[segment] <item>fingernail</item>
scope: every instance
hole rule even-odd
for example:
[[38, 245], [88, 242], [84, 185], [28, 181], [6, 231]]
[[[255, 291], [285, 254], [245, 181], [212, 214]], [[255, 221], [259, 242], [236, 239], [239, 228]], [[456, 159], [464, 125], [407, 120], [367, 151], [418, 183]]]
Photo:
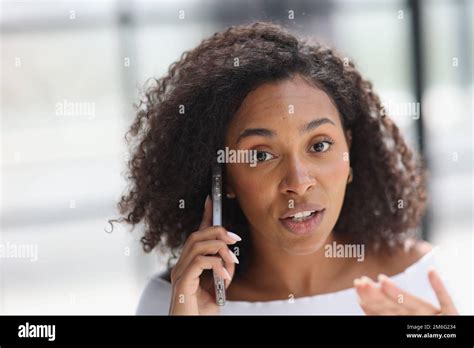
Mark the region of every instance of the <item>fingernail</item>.
[[359, 278], [355, 278], [357, 279], [354, 279], [353, 284], [354, 286], [358, 286], [361, 285], [361, 280]]
[[225, 276], [224, 277], [225, 279], [230, 280], [231, 280], [231, 277], [227, 270], [224, 268], [223, 267], [223, 272]]
[[241, 241], [242, 240], [241, 237], [236, 234], [232, 232], [227, 232], [228, 236], [237, 241]]
[[377, 278], [379, 282], [381, 282], [385, 280], [388, 280], [388, 277], [387, 276], [383, 274], [379, 274]]
[[209, 199], [210, 199], [209, 195], [209, 193], [206, 197], [204, 205], [204, 208], [206, 206]]
[[235, 263], [239, 264], [239, 261], [235, 254], [229, 249], [229, 252], [234, 262]]
[[371, 284], [372, 282], [372, 281], [369, 277], [365, 276], [364, 276], [360, 278], [361, 282], [361, 285], [367, 284]]

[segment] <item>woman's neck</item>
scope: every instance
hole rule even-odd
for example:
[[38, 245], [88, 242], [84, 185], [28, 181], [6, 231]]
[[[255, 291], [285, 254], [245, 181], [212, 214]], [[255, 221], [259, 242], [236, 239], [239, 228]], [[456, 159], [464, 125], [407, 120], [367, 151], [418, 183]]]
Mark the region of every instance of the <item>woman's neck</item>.
[[244, 299], [254, 301], [263, 300], [284, 299], [292, 296], [300, 297], [313, 295], [350, 287], [351, 283], [342, 275], [348, 273], [355, 260], [344, 258], [326, 258], [324, 245], [331, 244], [336, 240], [332, 233], [315, 253], [304, 255], [293, 255], [279, 248], [272, 247], [267, 244], [263, 246], [257, 242], [252, 244], [246, 268], [235, 280], [235, 284], [231, 286], [229, 295], [240, 300]]

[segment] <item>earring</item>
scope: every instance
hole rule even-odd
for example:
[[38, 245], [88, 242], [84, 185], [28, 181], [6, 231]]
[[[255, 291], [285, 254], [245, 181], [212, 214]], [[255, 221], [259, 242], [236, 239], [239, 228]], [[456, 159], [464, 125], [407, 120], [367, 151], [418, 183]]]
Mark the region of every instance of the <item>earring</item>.
[[229, 199], [235, 198], [235, 195], [231, 193], [226, 193], [226, 197]]
[[349, 184], [352, 182], [353, 178], [353, 171], [352, 167], [350, 167], [350, 171], [349, 176], [347, 182]]

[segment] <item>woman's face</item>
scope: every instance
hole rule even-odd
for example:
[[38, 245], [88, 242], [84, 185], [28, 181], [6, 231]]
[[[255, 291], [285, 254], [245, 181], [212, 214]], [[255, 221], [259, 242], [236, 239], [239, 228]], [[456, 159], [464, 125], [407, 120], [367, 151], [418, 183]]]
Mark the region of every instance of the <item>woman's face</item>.
[[[312, 254], [323, 245], [331, 232], [338, 218], [343, 203], [350, 165], [349, 158], [350, 132], [345, 136], [337, 109], [325, 92], [309, 84], [298, 75], [291, 80], [264, 84], [247, 95], [229, 126], [226, 136], [226, 147], [232, 150], [257, 150], [257, 166], [246, 163], [227, 163], [226, 191], [235, 195], [249, 223], [253, 240], [296, 255]], [[286, 215], [302, 211], [313, 211], [319, 204], [325, 211], [302, 222], [290, 219], [281, 219]]]

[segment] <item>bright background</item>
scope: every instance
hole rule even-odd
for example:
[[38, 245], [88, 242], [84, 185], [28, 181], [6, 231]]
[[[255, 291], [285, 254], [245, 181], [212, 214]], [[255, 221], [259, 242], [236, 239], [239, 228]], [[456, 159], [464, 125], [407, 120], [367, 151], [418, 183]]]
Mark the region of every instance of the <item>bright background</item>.
[[[145, 255], [139, 243], [140, 227], [132, 231], [117, 225], [113, 233], [105, 233], [107, 219], [117, 216], [115, 206], [126, 186], [123, 176], [126, 150], [123, 136], [134, 116], [132, 104], [137, 101], [141, 87], [147, 78], [163, 75], [171, 63], [178, 59], [183, 51], [195, 47], [202, 39], [231, 24], [247, 23], [256, 20], [277, 20], [297, 32], [333, 45], [355, 62], [365, 76], [371, 80], [385, 103], [404, 105], [416, 101], [416, 73], [422, 70], [424, 77], [422, 99], [424, 151], [430, 162], [430, 214], [427, 220], [427, 238], [441, 249], [442, 265], [458, 297], [461, 312], [473, 314], [472, 162], [473, 116], [472, 108], [473, 82], [472, 18], [474, 2], [450, 0], [418, 1], [420, 17], [413, 22], [413, 1], [261, 1], [204, 0], [200, 1], [2, 1], [0, 9], [1, 40], [0, 197], [0, 244], [35, 244], [38, 249], [38, 260], [0, 258], [0, 314], [133, 314], [141, 292], [150, 276], [163, 268], [163, 257], [154, 253]], [[64, 101], [94, 105], [95, 112], [91, 117], [80, 113], [71, 116], [57, 115], [56, 106]], [[412, 146], [418, 147], [417, 129], [420, 125], [410, 115], [396, 115], [395, 119]], [[423, 55], [421, 61], [415, 61], [413, 40], [416, 36], [415, 21], [418, 25]], [[288, 19], [289, 11], [294, 11], [294, 20]], [[185, 19], [178, 17], [183, 9]]]

